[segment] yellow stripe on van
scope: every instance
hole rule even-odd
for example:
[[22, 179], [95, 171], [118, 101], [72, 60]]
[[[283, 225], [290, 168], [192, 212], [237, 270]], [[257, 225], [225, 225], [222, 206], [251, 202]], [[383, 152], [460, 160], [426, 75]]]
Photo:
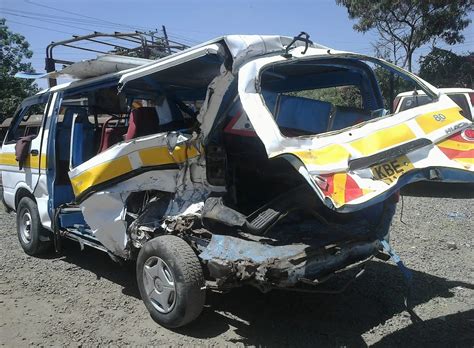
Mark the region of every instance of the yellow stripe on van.
[[14, 166], [18, 166], [18, 163], [15, 158], [16, 158], [15, 154], [13, 153], [1, 153], [0, 156], [0, 164], [3, 165]]
[[[95, 186], [133, 171], [134, 169], [127, 155], [100, 164], [88, 169], [72, 178], [71, 181], [74, 193], [77, 196], [84, 192], [88, 188]], [[169, 152], [168, 147], [164, 146], [156, 147], [143, 149], [138, 151], [139, 156], [142, 163], [141, 167], [157, 166], [170, 164], [181, 163], [185, 162], [187, 158], [192, 158], [199, 155], [199, 151], [194, 147], [176, 146], [171, 155]]]
[[346, 160], [350, 157], [350, 154], [342, 145], [335, 144], [329, 145], [320, 149], [295, 151], [292, 153], [301, 159], [305, 164], [314, 165], [326, 165], [340, 162]]
[[159, 147], [147, 148], [139, 151], [139, 155], [144, 167], [145, 166], [152, 166], [186, 162], [186, 158], [191, 158], [195, 157], [200, 154], [194, 146], [187, 147], [185, 146], [176, 146], [171, 155], [167, 147]]
[[[417, 138], [414, 132], [407, 123], [403, 123], [397, 125], [376, 131], [358, 140], [350, 141], [347, 144], [351, 146], [360, 153], [362, 157], [370, 156], [395, 146], [404, 144]], [[290, 152], [299, 157], [306, 165], [329, 165], [339, 163], [350, 158], [351, 154], [345, 147], [339, 144], [334, 144], [318, 149], [313, 149], [294, 151]], [[444, 128], [455, 122], [465, 120], [459, 112], [461, 109], [457, 107], [427, 113], [416, 117], [415, 120], [423, 131], [427, 134], [439, 129]], [[450, 140], [445, 140], [442, 146], [452, 149], [464, 151], [473, 150], [474, 144], [461, 143]]]
[[71, 179], [72, 188], [76, 196], [83, 192], [88, 188], [94, 186], [125, 174], [132, 171], [132, 166], [127, 156], [123, 156], [115, 159], [95, 166], [87, 170]]
[[437, 130], [455, 122], [465, 120], [465, 119], [460, 113], [461, 109], [458, 107], [451, 108], [427, 113], [416, 117], [416, 121], [422, 130], [427, 134]]
[[[47, 158], [46, 154], [41, 154], [41, 156], [35, 156], [29, 155], [26, 160], [23, 167], [25, 168], [38, 169], [46, 169], [47, 162], [46, 158]], [[13, 166], [18, 167], [19, 163], [16, 160], [16, 155], [13, 153], [0, 153], [0, 165]]]
[[395, 126], [377, 131], [361, 139], [350, 142], [350, 145], [364, 156], [369, 156], [394, 146], [416, 139], [416, 136], [407, 124], [400, 124]]
[[25, 166], [27, 167], [34, 168], [46, 169], [47, 167], [46, 155], [45, 154], [41, 154], [41, 156], [33, 156], [29, 155], [25, 162]]

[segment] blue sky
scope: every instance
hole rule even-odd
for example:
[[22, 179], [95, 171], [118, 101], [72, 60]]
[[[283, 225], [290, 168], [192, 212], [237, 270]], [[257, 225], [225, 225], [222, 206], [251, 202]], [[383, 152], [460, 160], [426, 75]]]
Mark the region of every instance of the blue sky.
[[[274, 1], [252, 0], [212, 1], [158, 0], [153, 1], [139, 0], [129, 1], [115, 0], [0, 0], [0, 16], [7, 18], [7, 23], [11, 30], [23, 34], [30, 43], [34, 54], [32, 62], [36, 70], [40, 72], [44, 70], [45, 47], [52, 41], [58, 41], [71, 37], [71, 34], [85, 34], [93, 30], [105, 32], [155, 29], [165, 25], [171, 38], [191, 45], [225, 34], [279, 34], [293, 36], [303, 30], [310, 34], [312, 40], [330, 47], [368, 54], [373, 54], [371, 43], [375, 41], [375, 33], [360, 34], [352, 29], [354, 22], [349, 20], [345, 8], [336, 5], [334, 0], [278, 0]], [[464, 33], [467, 39], [464, 43], [451, 48], [456, 52], [464, 52], [474, 49], [474, 23]], [[75, 60], [93, 57], [76, 50], [72, 51], [63, 50], [64, 56]], [[429, 47], [422, 47], [416, 55], [429, 53]], [[66, 17], [72, 18], [72, 21], [65, 20], [63, 25], [57, 22]], [[38, 19], [41, 14], [58, 17]]]

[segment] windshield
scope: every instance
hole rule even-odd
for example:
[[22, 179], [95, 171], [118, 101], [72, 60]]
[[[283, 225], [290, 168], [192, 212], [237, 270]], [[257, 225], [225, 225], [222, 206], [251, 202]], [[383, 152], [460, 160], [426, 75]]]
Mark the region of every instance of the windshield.
[[[266, 106], [272, 114], [282, 134], [287, 137], [319, 134], [344, 129], [372, 119], [393, 113], [392, 102], [397, 94], [404, 91], [421, 87], [406, 74], [381, 64], [377, 64], [375, 60], [366, 60], [349, 57], [318, 58], [276, 63], [267, 67], [262, 71], [261, 80], [261, 94]], [[433, 101], [429, 96], [424, 95], [425, 103]]]

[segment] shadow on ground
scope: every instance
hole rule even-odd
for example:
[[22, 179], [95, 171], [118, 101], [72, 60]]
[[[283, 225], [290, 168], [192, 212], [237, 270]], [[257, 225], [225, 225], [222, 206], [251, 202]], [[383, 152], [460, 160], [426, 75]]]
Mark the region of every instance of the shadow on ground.
[[[366, 346], [362, 334], [385, 322], [397, 314], [404, 312], [403, 299], [404, 287], [401, 275], [396, 267], [388, 263], [372, 262], [367, 265], [366, 274], [343, 293], [336, 295], [299, 293], [283, 291], [273, 291], [264, 295], [254, 288], [246, 287], [236, 289], [226, 294], [208, 292], [206, 307], [198, 320], [188, 326], [176, 331], [182, 334], [204, 339], [215, 337], [232, 328], [241, 338], [234, 342], [246, 345], [277, 346], [294, 346], [303, 347], [310, 346], [355, 347]], [[419, 323], [414, 323], [403, 329], [384, 337], [376, 346], [452, 346], [474, 345], [473, 310]], [[140, 298], [135, 279], [134, 263], [122, 265], [115, 263], [104, 253], [88, 248], [83, 252], [79, 251], [76, 244], [67, 244], [60, 260], [93, 272], [98, 278], [105, 278], [122, 286], [124, 294]], [[452, 289], [458, 286], [473, 289], [474, 285], [445, 279], [415, 271], [413, 275], [413, 305], [419, 305], [437, 297], [449, 298], [453, 296]], [[406, 312], [406, 318], [409, 323], [409, 316]]]
[[[395, 346], [412, 347], [420, 347], [420, 345], [431, 347], [473, 347], [474, 339], [474, 309], [453, 314], [425, 321], [421, 323], [412, 324], [405, 328], [386, 336], [373, 347], [391, 347]], [[415, 337], [418, 339], [408, 341], [406, 337]]]

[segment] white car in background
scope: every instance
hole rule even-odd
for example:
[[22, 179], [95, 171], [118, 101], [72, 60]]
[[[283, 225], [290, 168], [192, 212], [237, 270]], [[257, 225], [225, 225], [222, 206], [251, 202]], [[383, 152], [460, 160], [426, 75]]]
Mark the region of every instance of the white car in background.
[[[474, 110], [474, 90], [466, 88], [439, 88], [439, 92], [447, 95], [462, 109], [463, 115], [470, 120], [473, 120]], [[430, 103], [431, 99], [421, 90], [414, 91], [409, 91], [398, 94], [393, 103], [393, 107], [394, 113], [396, 113]]]

